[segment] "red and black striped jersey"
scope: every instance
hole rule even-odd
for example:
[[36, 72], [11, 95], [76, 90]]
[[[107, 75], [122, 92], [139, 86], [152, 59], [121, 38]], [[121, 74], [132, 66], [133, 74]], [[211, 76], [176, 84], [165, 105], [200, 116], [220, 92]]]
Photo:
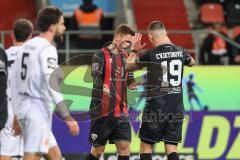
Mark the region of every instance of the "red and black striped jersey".
[[[90, 115], [94, 118], [105, 116], [111, 116], [115, 117], [128, 116], [127, 103], [127, 86], [134, 81], [133, 73], [129, 73], [125, 71], [125, 62], [128, 56], [126, 52], [121, 51], [117, 54], [113, 54], [109, 49], [105, 47], [100, 50], [94, 54], [92, 62], [92, 69], [91, 74], [93, 78], [92, 100], [90, 106]], [[110, 91], [110, 97], [103, 94], [103, 84], [107, 85]]]

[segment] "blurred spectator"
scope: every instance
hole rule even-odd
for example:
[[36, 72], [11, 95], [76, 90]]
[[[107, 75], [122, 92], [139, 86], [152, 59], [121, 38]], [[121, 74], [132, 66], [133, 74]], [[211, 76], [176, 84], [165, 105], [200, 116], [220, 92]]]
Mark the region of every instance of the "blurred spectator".
[[[97, 31], [101, 30], [101, 23], [103, 15], [103, 13], [102, 9], [97, 7], [96, 5], [91, 2], [94, 0], [83, 0], [83, 4], [78, 7], [74, 12], [74, 16], [78, 26], [78, 29], [82, 30], [80, 31], [87, 30], [92, 30]], [[81, 34], [80, 38], [96, 38], [96, 35], [85, 35]]]
[[[93, 0], [83, 0], [83, 4], [78, 7], [80, 8], [75, 9], [72, 22], [69, 29], [72, 30], [89, 31], [100, 31], [102, 27], [103, 16], [103, 12], [101, 8], [100, 8], [94, 4], [93, 5]], [[71, 36], [71, 45], [74, 46], [70, 48], [73, 48], [92, 49], [102, 47], [98, 44], [102, 44], [100, 43], [101, 37], [102, 39], [101, 34], [89, 34], [85, 33], [87, 34], [81, 34], [78, 36]]]
[[7, 56], [4, 49], [2, 45], [0, 43], [0, 130], [4, 127], [7, 120], [8, 115], [7, 106], [7, 96], [6, 92], [7, 86]]
[[[204, 40], [201, 47], [200, 52], [199, 60], [200, 64], [213, 65], [219, 65], [228, 63], [232, 64], [232, 58], [231, 45], [227, 43], [224, 39], [216, 35], [210, 33]], [[223, 25], [219, 23], [217, 23], [213, 25], [213, 30], [220, 33], [222, 36], [227, 37], [228, 37], [223, 30]]]
[[[240, 49], [235, 47], [234, 47], [233, 51], [234, 57], [234, 64], [239, 64], [240, 66]], [[236, 42], [240, 45], [240, 34], [237, 36], [236, 37], [234, 40]]]

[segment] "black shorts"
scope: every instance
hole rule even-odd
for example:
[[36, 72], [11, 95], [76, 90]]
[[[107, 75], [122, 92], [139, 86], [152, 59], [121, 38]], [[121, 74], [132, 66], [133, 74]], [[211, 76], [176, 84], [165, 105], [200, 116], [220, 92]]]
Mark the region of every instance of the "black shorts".
[[163, 141], [166, 143], [174, 144], [178, 144], [182, 139], [182, 128], [184, 115], [184, 111], [182, 103], [182, 99], [176, 98], [175, 97], [171, 95], [172, 96], [167, 95], [169, 96], [163, 96], [159, 98], [155, 99], [152, 99], [146, 102], [146, 105], [144, 109], [142, 117], [142, 121], [139, 134], [140, 139], [144, 142], [150, 144], [159, 143], [157, 142]]
[[105, 146], [109, 140], [109, 143], [113, 143], [116, 141], [127, 141], [131, 142], [131, 127], [129, 117], [116, 118], [114, 117], [102, 117], [91, 121], [90, 131], [89, 136], [89, 143], [90, 143], [95, 146]]

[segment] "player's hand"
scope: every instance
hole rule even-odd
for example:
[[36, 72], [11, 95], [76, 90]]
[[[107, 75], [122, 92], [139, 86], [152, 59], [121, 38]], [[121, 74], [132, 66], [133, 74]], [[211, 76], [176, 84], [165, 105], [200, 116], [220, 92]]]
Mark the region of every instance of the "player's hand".
[[80, 130], [80, 128], [76, 120], [71, 117], [72, 116], [69, 116], [65, 117], [65, 122], [68, 127], [70, 131], [70, 134], [73, 136], [75, 136], [79, 134]]
[[14, 116], [13, 125], [12, 131], [14, 136], [17, 136], [22, 134], [22, 131], [20, 127], [19, 121], [18, 121], [16, 116]]
[[234, 59], [235, 63], [239, 64], [240, 62], [240, 55], [236, 56]]
[[135, 33], [135, 34], [132, 39], [132, 44], [131, 49], [134, 50], [138, 51], [144, 48], [146, 44], [147, 43], [142, 44], [141, 40], [142, 42], [142, 34], [138, 33]]
[[108, 87], [105, 83], [103, 86], [103, 92], [106, 96], [111, 97], [109, 88]]
[[137, 90], [140, 84], [141, 86], [142, 84], [142, 82], [134, 82], [132, 83], [127, 87], [131, 90]]

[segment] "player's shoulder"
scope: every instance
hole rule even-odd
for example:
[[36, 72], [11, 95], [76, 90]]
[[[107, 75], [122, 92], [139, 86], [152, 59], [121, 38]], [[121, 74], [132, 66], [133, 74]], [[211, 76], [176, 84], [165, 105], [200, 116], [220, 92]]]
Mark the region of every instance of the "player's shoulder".
[[103, 49], [98, 49], [100, 50], [95, 51], [93, 55], [94, 58], [104, 59], [104, 53]]
[[18, 50], [22, 47], [20, 46], [12, 46], [7, 49], [6, 50], [7, 53], [9, 53], [9, 52]]
[[170, 52], [176, 51], [177, 47], [177, 46], [171, 43], [167, 43], [165, 44], [161, 44], [147, 51], [150, 53], [157, 54], [161, 53]]
[[52, 44], [46, 39], [41, 37], [35, 37], [33, 38], [24, 44], [24, 47], [27, 48], [34, 50], [32, 51], [36, 51], [40, 54], [45, 54], [47, 51], [49, 55], [53, 54], [57, 54], [57, 52], [56, 47]]
[[186, 49], [184, 47], [177, 45], [173, 44], [173, 46], [177, 52], [178, 51], [186, 52]]
[[160, 51], [155, 47], [153, 48], [145, 49], [138, 52], [138, 54], [141, 60], [141, 58], [145, 58], [144, 59], [147, 57], [151, 57], [156, 55], [154, 54], [156, 54]]
[[42, 57], [54, 57], [54, 58], [58, 57], [57, 50], [53, 45], [48, 45], [44, 46], [43, 48], [41, 48], [39, 52], [41, 58]]
[[25, 44], [24, 42], [24, 47], [27, 48], [31, 48], [35, 50], [40, 49], [40, 50], [49, 48], [53, 50], [55, 49], [56, 51], [56, 48], [46, 39], [38, 36], [36, 37], [35, 37], [30, 40], [28, 40]]
[[22, 48], [22, 46], [13, 46], [9, 47], [6, 51], [7, 56], [10, 57], [16, 56], [17, 52], [19, 52]]

